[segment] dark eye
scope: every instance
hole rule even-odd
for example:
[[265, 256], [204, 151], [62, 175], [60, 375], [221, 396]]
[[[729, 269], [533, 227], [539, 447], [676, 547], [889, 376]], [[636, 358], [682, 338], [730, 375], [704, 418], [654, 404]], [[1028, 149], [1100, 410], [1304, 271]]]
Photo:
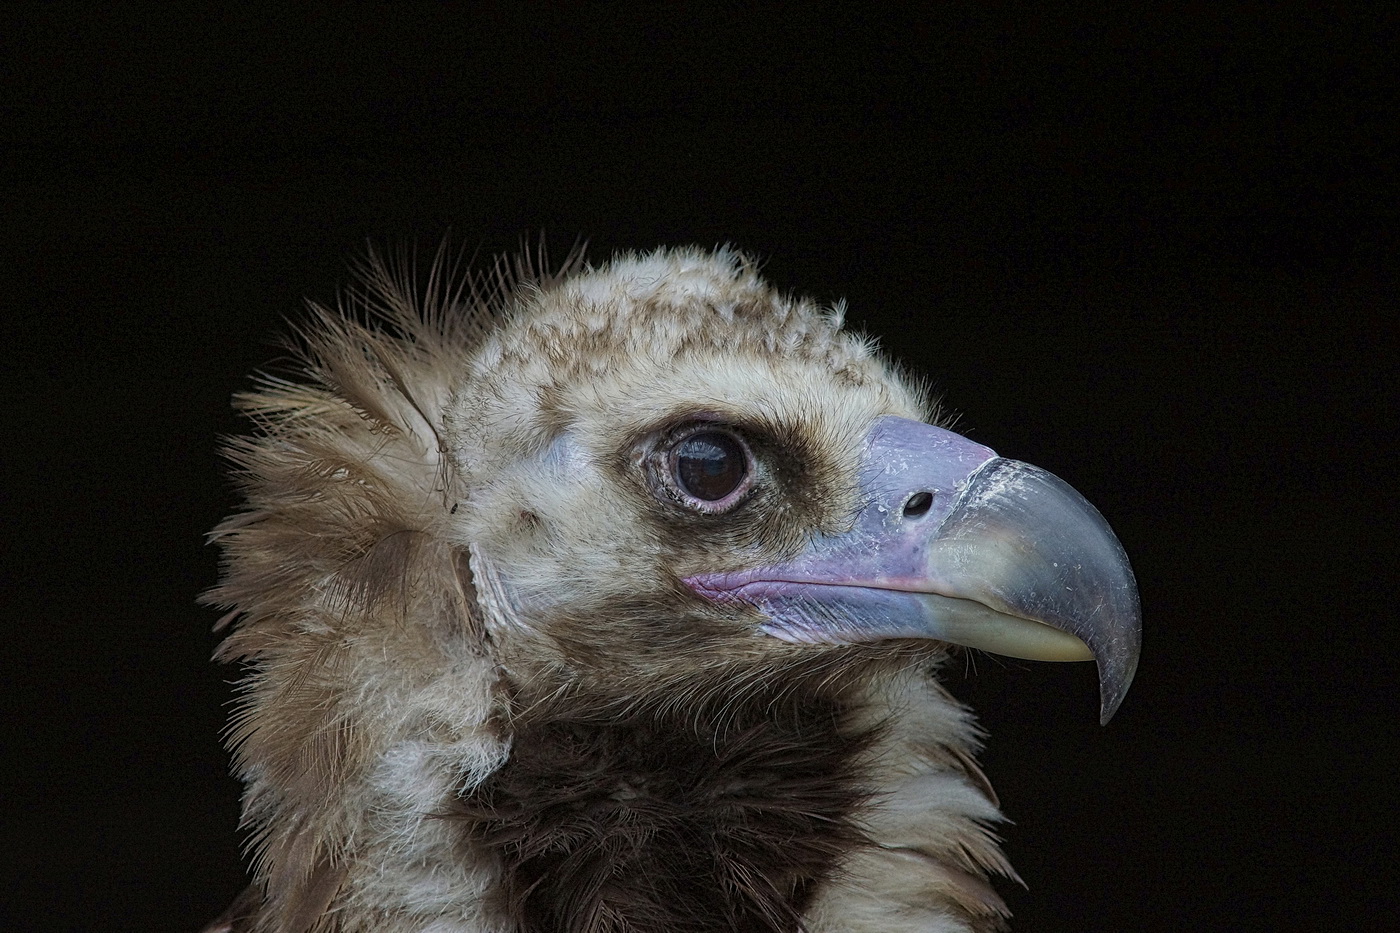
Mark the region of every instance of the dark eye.
[[673, 476], [680, 493], [694, 500], [694, 504], [703, 509], [729, 506], [747, 486], [750, 474], [750, 458], [746, 447], [737, 437], [722, 431], [702, 430], [682, 438], [673, 448], [671, 454]]

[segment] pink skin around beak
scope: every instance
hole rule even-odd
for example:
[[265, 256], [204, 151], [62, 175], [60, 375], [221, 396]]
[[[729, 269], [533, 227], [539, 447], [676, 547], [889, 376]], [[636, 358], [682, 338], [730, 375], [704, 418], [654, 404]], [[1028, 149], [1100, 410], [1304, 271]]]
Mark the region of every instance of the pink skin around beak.
[[1124, 551], [1102, 516], [1071, 487], [1045, 470], [1005, 458], [952, 432], [902, 418], [882, 417], [872, 425], [859, 478], [865, 500], [849, 532], [815, 539], [801, 555], [781, 565], [699, 575], [685, 580], [699, 595], [714, 602], [747, 602], [764, 614], [763, 632], [789, 642], [855, 643], [897, 638], [932, 638], [1015, 657], [1060, 661], [1097, 659], [1100, 676], [1102, 721], [1106, 723], [1119, 706], [1135, 673], [1140, 643], [1140, 615], [1136, 584]]

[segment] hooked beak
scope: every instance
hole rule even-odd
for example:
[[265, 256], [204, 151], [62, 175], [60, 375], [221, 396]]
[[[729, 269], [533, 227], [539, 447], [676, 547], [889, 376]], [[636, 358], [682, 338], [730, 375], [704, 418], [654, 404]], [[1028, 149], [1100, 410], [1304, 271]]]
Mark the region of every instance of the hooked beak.
[[864, 504], [849, 532], [818, 538], [796, 559], [779, 565], [692, 577], [685, 582], [709, 600], [749, 602], [765, 615], [764, 632], [789, 642], [854, 643], [899, 638], [931, 638], [1014, 657], [1052, 661], [1097, 660], [1100, 675], [1101, 721], [1107, 723], [1122, 701], [1135, 673], [1140, 645], [1140, 613], [1135, 579], [1120, 543], [1098, 511], [1066, 483], [1036, 466], [1009, 460], [952, 432], [902, 418], [882, 417], [871, 426], [860, 476]]

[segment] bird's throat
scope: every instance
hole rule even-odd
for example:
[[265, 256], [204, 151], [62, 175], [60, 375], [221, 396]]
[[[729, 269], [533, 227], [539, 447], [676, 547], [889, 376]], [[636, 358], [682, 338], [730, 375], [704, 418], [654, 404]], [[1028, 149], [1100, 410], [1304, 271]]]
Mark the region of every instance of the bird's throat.
[[850, 816], [868, 794], [856, 777], [875, 736], [850, 726], [850, 711], [841, 700], [817, 691], [788, 690], [781, 695], [762, 693], [734, 702], [720, 698], [680, 712], [673, 707], [636, 707], [623, 716], [555, 715], [516, 731], [510, 761], [481, 784], [463, 790], [454, 809], [469, 844], [492, 852], [502, 868], [503, 908], [524, 931], [789, 931], [797, 930], [803, 908], [843, 854], [863, 841]]

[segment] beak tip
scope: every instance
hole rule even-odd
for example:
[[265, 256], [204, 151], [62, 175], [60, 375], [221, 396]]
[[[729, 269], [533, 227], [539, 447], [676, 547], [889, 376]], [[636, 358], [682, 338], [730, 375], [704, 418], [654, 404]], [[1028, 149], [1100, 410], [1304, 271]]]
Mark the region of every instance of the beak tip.
[[1101, 710], [1100, 723], [1106, 726], [1119, 709], [1135, 677], [1139, 655], [1139, 637], [1140, 627], [1135, 626], [1128, 630], [1134, 637], [1120, 651], [1100, 656], [1098, 662], [1100, 677]]
[[1121, 691], [1112, 696], [1106, 695], [1102, 697], [1101, 703], [1100, 726], [1107, 726], [1117, 712], [1126, 696], [1126, 691]]

